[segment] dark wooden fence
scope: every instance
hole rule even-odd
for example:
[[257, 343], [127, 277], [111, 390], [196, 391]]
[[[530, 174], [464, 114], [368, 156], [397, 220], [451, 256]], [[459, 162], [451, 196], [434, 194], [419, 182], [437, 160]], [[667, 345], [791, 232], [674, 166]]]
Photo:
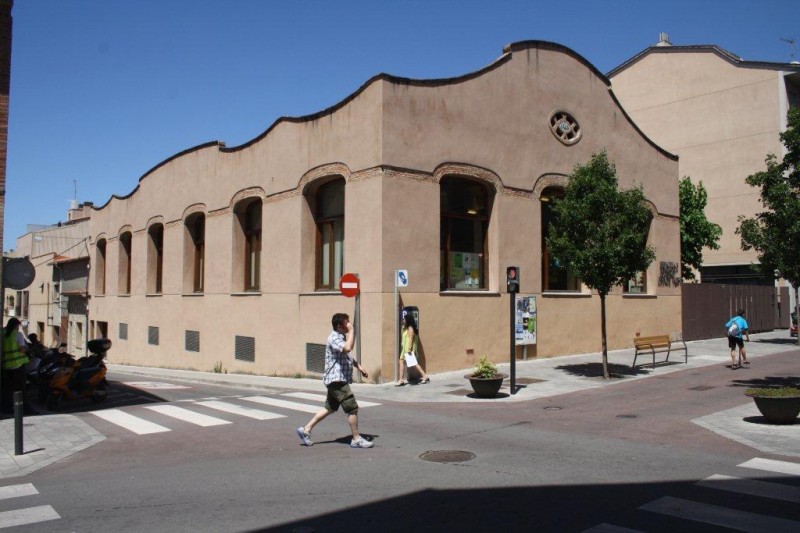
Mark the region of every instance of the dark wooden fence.
[[725, 334], [724, 323], [740, 309], [745, 309], [745, 317], [752, 333], [788, 327], [789, 305], [789, 295], [788, 288], [778, 288], [770, 286], [762, 286], [688, 283], [682, 285], [682, 309], [683, 339], [694, 340], [723, 337]]

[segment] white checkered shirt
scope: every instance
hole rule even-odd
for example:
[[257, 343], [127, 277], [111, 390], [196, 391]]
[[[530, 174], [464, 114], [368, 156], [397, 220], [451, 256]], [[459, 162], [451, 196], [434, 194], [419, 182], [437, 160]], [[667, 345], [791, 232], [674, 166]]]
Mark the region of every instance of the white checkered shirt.
[[342, 351], [345, 345], [345, 336], [334, 330], [329, 336], [327, 341], [325, 359], [325, 370], [323, 381], [326, 386], [335, 382], [341, 382], [352, 383], [353, 364], [349, 354]]

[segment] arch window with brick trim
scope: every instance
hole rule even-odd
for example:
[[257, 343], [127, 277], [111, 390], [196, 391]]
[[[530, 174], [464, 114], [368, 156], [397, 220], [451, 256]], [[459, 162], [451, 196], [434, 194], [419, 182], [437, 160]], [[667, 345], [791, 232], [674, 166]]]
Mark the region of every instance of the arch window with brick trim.
[[203, 213], [195, 213], [187, 218], [184, 225], [185, 230], [184, 265], [184, 287], [186, 292], [203, 293], [205, 288], [204, 280], [205, 276], [205, 226], [206, 218]]
[[458, 177], [444, 177], [440, 183], [440, 290], [475, 290], [486, 289], [487, 253], [487, 236], [493, 197], [487, 185], [479, 181]]
[[548, 187], [540, 195], [541, 213], [542, 272], [543, 291], [580, 291], [580, 281], [561, 260], [552, 256], [547, 246], [546, 239], [555, 215], [553, 208], [553, 202], [564, 196], [564, 190], [559, 187]]
[[106, 239], [99, 239], [96, 244], [95, 265], [95, 286], [96, 294], [103, 295], [106, 293], [106, 253], [107, 243]]
[[260, 291], [261, 248], [262, 230], [262, 217], [263, 201], [258, 197], [245, 199], [237, 203], [234, 209], [233, 267], [232, 267], [234, 291], [255, 292]]
[[122, 233], [119, 238], [118, 243], [119, 251], [118, 256], [119, 260], [118, 271], [118, 293], [126, 295], [131, 293], [132, 250], [132, 233], [128, 231]]
[[158, 223], [151, 226], [148, 230], [148, 245], [147, 268], [147, 294], [161, 294], [163, 289], [163, 248], [164, 228], [163, 224]]
[[315, 221], [317, 230], [316, 245], [316, 288], [323, 290], [335, 290], [338, 286], [338, 282], [343, 274], [345, 206], [345, 179], [337, 179], [319, 187], [316, 193], [315, 202]]

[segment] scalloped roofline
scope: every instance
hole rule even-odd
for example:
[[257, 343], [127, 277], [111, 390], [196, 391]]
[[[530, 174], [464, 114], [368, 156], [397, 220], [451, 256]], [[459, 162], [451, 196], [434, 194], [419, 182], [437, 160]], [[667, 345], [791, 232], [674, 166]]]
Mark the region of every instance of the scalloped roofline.
[[651, 53], [713, 53], [737, 67], [747, 68], [754, 68], [789, 71], [800, 72], [800, 64], [775, 62], [745, 60], [738, 56], [716, 45], [671, 45], [667, 46], [650, 46], [613, 69], [606, 74], [609, 79], [628, 68]]
[[397, 76], [385, 73], [380, 73], [370, 78], [352, 93], [337, 103], [315, 113], [296, 117], [286, 116], [279, 117], [263, 132], [245, 143], [232, 147], [227, 147], [224, 141], [217, 140], [204, 143], [179, 152], [163, 160], [148, 170], [139, 178], [137, 186], [127, 195], [112, 194], [108, 201], [94, 210], [103, 210], [113, 199], [122, 200], [130, 198], [139, 188], [142, 181], [157, 170], [170, 162], [190, 153], [215, 146], [223, 153], [230, 153], [242, 150], [258, 142], [264, 138], [279, 125], [283, 123], [300, 123], [313, 121], [330, 115], [348, 104], [373, 84], [379, 81], [385, 81], [398, 85], [421, 87], [437, 87], [456, 84], [471, 80], [498, 68], [510, 60], [514, 52], [518, 52], [530, 49], [539, 49], [559, 52], [572, 57], [584, 65], [606, 84], [610, 95], [625, 118], [647, 142], [665, 156], [677, 160], [677, 156], [665, 150], [652, 141], [635, 123], [625, 111], [611, 90], [611, 80], [582, 55], [563, 45], [553, 42], [541, 40], [523, 40], [504, 45], [502, 55], [483, 68], [462, 75], [444, 78], [418, 79]]

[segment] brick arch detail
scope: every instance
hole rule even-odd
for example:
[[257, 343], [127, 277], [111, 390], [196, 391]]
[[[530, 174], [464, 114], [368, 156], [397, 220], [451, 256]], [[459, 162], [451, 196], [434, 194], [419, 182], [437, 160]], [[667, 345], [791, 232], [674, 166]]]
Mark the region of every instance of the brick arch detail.
[[261, 201], [263, 205], [267, 196], [263, 188], [259, 187], [249, 187], [238, 192], [232, 197], [229, 206], [231, 210], [241, 201], [249, 198], [253, 198], [258, 197]]
[[343, 163], [331, 163], [316, 167], [304, 173], [298, 181], [297, 189], [305, 194], [309, 186], [314, 182], [321, 179], [337, 176], [344, 178], [346, 182], [350, 181], [352, 173], [349, 167]]
[[555, 187], [566, 188], [568, 181], [568, 176], [563, 174], [554, 173], [542, 174], [536, 181], [532, 191], [532, 198], [538, 201], [541, 197], [542, 192], [549, 187]]
[[491, 185], [495, 193], [500, 193], [505, 189], [502, 181], [498, 175], [490, 170], [472, 165], [461, 163], [444, 163], [435, 168], [433, 174], [433, 180], [439, 185], [443, 178], [449, 176], [458, 176], [468, 178], [476, 179]]
[[190, 216], [197, 213], [201, 213], [205, 215], [207, 210], [206, 204], [201, 203], [197, 203], [199, 204], [195, 204], [188, 206], [184, 211], [181, 220], [186, 220]]

